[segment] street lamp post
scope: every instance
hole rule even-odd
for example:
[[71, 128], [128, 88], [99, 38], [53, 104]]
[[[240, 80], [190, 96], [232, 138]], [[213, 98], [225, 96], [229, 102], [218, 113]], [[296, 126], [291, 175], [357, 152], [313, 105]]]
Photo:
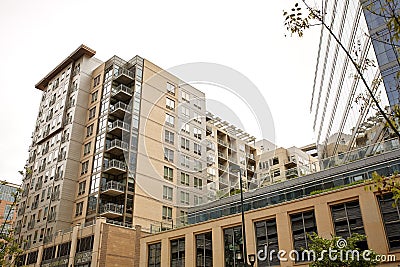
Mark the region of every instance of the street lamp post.
[[241, 213], [242, 229], [243, 249], [243, 256], [244, 266], [249, 266], [247, 256], [246, 234], [245, 225], [244, 213], [243, 196], [242, 176], [242, 171], [240, 167], [236, 165], [231, 168], [231, 171], [235, 172], [239, 172], [240, 192]]

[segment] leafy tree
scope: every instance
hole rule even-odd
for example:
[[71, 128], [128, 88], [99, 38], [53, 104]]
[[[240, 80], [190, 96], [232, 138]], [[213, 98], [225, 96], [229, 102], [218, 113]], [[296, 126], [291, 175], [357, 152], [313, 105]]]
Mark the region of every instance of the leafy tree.
[[375, 190], [379, 193], [378, 194], [382, 195], [386, 193], [392, 193], [394, 202], [393, 205], [394, 207], [399, 204], [400, 198], [400, 182], [399, 178], [398, 173], [395, 173], [389, 177], [385, 177], [380, 175], [376, 172], [375, 171], [372, 175], [372, 179], [368, 181], [367, 182], [366, 190]]
[[[358, 234], [352, 234], [352, 236], [345, 239], [335, 236], [330, 239], [326, 239], [321, 237], [314, 233], [308, 236], [310, 239], [309, 250], [314, 251], [316, 256], [313, 262], [311, 262], [309, 266], [316, 267], [344, 267], [375, 266], [379, 263], [376, 260], [376, 253], [371, 250], [363, 250], [358, 247], [359, 243], [365, 240], [366, 236]], [[331, 254], [328, 254], [330, 250]], [[352, 252], [351, 254], [347, 252]]]

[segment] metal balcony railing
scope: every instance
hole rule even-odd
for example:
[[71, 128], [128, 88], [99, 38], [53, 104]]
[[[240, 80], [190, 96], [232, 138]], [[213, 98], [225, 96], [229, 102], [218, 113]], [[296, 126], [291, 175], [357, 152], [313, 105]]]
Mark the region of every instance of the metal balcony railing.
[[111, 213], [122, 214], [123, 212], [123, 207], [125, 206], [113, 203], [105, 203], [107, 204], [103, 204], [100, 208], [100, 213]]
[[129, 131], [130, 125], [126, 123], [119, 120], [117, 120], [109, 124], [109, 131], [111, 131], [116, 128], [120, 128], [125, 130], [128, 131]]
[[112, 90], [112, 96], [114, 96], [120, 93], [124, 93], [130, 95], [134, 94], [133, 93], [133, 89], [132, 89], [129, 87], [122, 84], [117, 87], [113, 87]]
[[125, 185], [116, 181], [109, 181], [102, 186], [102, 191], [113, 190], [119, 191], [123, 192], [125, 189]]

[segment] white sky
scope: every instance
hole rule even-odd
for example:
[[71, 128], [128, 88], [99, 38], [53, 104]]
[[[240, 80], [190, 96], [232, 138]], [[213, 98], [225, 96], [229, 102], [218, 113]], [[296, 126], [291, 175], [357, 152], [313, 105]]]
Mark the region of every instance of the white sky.
[[[210, 62], [225, 65], [240, 72], [249, 78], [263, 94], [268, 104], [275, 122], [277, 145], [286, 147], [306, 145], [314, 141], [309, 110], [317, 51], [319, 30], [315, 29], [306, 33], [306, 37], [302, 39], [285, 37], [282, 10], [291, 8], [293, 1], [208, 1], [153, 1], [149, 0], [133, 1], [108, 1], [0, 0], [0, 59], [0, 120], [1, 124], [0, 139], [0, 179], [20, 184], [21, 178], [17, 170], [22, 170], [28, 156], [28, 151], [42, 93], [33, 86], [82, 43], [97, 51], [96, 57], [105, 61], [115, 54], [127, 60], [138, 54], [165, 69], [182, 64], [194, 62]], [[237, 99], [231, 97], [226, 100], [226, 105], [234, 109]], [[245, 130], [254, 135], [254, 126], [244, 124]]]

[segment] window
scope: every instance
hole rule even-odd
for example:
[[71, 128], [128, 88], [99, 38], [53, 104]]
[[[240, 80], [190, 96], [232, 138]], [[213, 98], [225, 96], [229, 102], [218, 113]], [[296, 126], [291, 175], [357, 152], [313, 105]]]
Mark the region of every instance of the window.
[[148, 247], [148, 266], [151, 267], [160, 267], [161, 265], [161, 242], [154, 244], [150, 244]]
[[164, 167], [164, 179], [171, 181], [173, 181], [173, 169], [169, 167], [165, 166]]
[[198, 123], [199, 124], [203, 123], [201, 121], [201, 115], [195, 112], [194, 115], [194, 119], [193, 117], [194, 122]]
[[75, 216], [79, 216], [82, 215], [83, 207], [83, 201], [76, 204], [76, 209]]
[[98, 95], [98, 91], [96, 91], [92, 93], [91, 96], [91, 103], [95, 102], [96, 100], [97, 102]]
[[174, 160], [174, 151], [170, 149], [166, 148], [164, 148], [164, 159], [170, 162], [173, 162]]
[[87, 133], [86, 137], [88, 137], [92, 135], [93, 134], [93, 130], [94, 124], [90, 124], [92, 125], [87, 126], [86, 133]]
[[82, 165], [81, 174], [85, 174], [89, 171], [88, 170], [89, 161], [88, 160], [82, 163]]
[[199, 234], [195, 236], [196, 248], [196, 267], [211, 267], [213, 266], [212, 249], [212, 232], [206, 232], [208, 233]]
[[170, 200], [172, 200], [173, 190], [173, 188], [167, 186], [163, 186], [163, 199]]
[[190, 143], [189, 139], [187, 139], [183, 137], [181, 137], [181, 148], [185, 149], [189, 151], [190, 147]]
[[85, 144], [84, 147], [84, 156], [90, 153], [91, 143], [90, 141], [89, 143]]
[[188, 186], [189, 186], [189, 174], [183, 173], [182, 171], [181, 176], [181, 184]]
[[187, 168], [191, 167], [190, 166], [190, 162], [189, 164], [190, 160], [190, 157], [186, 155], [181, 155], [181, 166], [183, 166]]
[[173, 145], [174, 143], [174, 133], [167, 130], [165, 130], [165, 142], [166, 142]]
[[167, 125], [171, 127], [174, 127], [175, 123], [174, 124], [175, 118], [175, 117], [169, 114], [166, 114], [165, 123]]
[[194, 129], [194, 137], [198, 139], [199, 139], [203, 138], [201, 137], [202, 133], [201, 129], [195, 128]]
[[188, 103], [190, 102], [190, 97], [189, 93], [188, 93], [184, 91], [182, 91], [182, 101], [184, 101]]
[[92, 107], [94, 108], [90, 109], [89, 114], [89, 120], [95, 117], [96, 113], [96, 107]]
[[165, 220], [172, 220], [172, 209], [171, 207], [163, 206], [162, 209], [162, 219]]
[[201, 155], [201, 145], [196, 143], [194, 143], [194, 153], [198, 155]]
[[280, 262], [278, 258], [276, 253], [272, 253], [272, 259], [270, 256], [272, 250], [279, 251], [278, 240], [278, 236], [276, 220], [274, 217], [274, 219], [264, 220], [266, 221], [255, 222], [255, 226], [256, 244], [257, 248], [256, 251], [262, 250], [266, 254], [260, 255], [266, 260], [260, 260], [259, 258], [258, 265], [259, 267], [263, 267], [277, 265], [279, 266]]
[[276, 177], [280, 176], [280, 169], [276, 169], [271, 171], [271, 175], [272, 177]]
[[[292, 230], [293, 244], [294, 249], [298, 251], [298, 252], [309, 249], [308, 245], [309, 241], [308, 234], [312, 234], [313, 232], [317, 233], [317, 229], [315, 220], [314, 211], [308, 211], [290, 215], [291, 221]], [[308, 260], [307, 258], [300, 258], [297, 260], [302, 261]], [[300, 255], [303, 253], [299, 253]]]
[[86, 185], [86, 181], [82, 181], [84, 182], [80, 182], [78, 186], [78, 195], [83, 195], [85, 193]]
[[95, 88], [97, 86], [100, 84], [100, 75], [96, 76], [94, 79], [94, 83], [93, 83]]
[[190, 116], [190, 112], [188, 108], [184, 106], [181, 106], [181, 112], [183, 117], [189, 118]]
[[224, 229], [224, 242], [225, 262], [225, 266], [240, 266], [239, 264], [240, 260], [236, 259], [236, 252], [239, 251], [243, 251], [242, 230], [241, 226], [238, 226], [230, 228]]
[[167, 92], [173, 95], [175, 95], [175, 86], [172, 84], [168, 82], [167, 83], [167, 87], [166, 85], [167, 91]]
[[194, 205], [199, 205], [203, 203], [203, 198], [195, 195], [194, 198]]
[[203, 185], [203, 180], [200, 178], [194, 177], [194, 187], [197, 188], [201, 188]]
[[194, 159], [193, 162], [193, 170], [196, 171], [202, 172], [202, 162], [198, 160]]
[[169, 266], [174, 267], [185, 266], [185, 238], [179, 238], [181, 239], [172, 240], [170, 241], [171, 251], [171, 265]]
[[185, 124], [182, 126], [182, 130], [181, 128], [182, 132], [183, 132], [187, 134], [190, 134], [190, 128], [189, 124]]
[[172, 110], [176, 109], [175, 108], [175, 101], [167, 97], [166, 100], [166, 108]]
[[187, 225], [188, 223], [188, 212], [184, 211], [181, 210], [180, 213], [180, 223], [183, 225]]
[[183, 204], [187, 204], [188, 206], [189, 202], [189, 193], [187, 192], [181, 192], [180, 197], [180, 203]]
[[279, 158], [278, 157], [274, 157], [272, 160], [272, 164], [270, 165], [275, 165], [279, 164]]
[[[344, 238], [350, 237], [354, 233], [362, 234], [365, 235], [363, 223], [361, 215], [361, 212], [358, 200], [349, 202], [335, 205], [331, 206], [331, 210], [333, 223], [335, 231], [335, 235]], [[368, 249], [367, 242], [365, 239], [356, 245], [361, 249]]]
[[386, 194], [382, 196], [377, 196], [378, 198], [382, 219], [384, 226], [387, 240], [390, 251], [400, 249], [400, 231], [399, 233], [400, 225], [400, 213], [399, 206], [394, 207], [392, 206], [393, 202], [393, 195], [391, 192], [390, 194]]
[[195, 98], [197, 99], [193, 99], [193, 104], [196, 108], [201, 109], [201, 102], [202, 102], [200, 98]]

